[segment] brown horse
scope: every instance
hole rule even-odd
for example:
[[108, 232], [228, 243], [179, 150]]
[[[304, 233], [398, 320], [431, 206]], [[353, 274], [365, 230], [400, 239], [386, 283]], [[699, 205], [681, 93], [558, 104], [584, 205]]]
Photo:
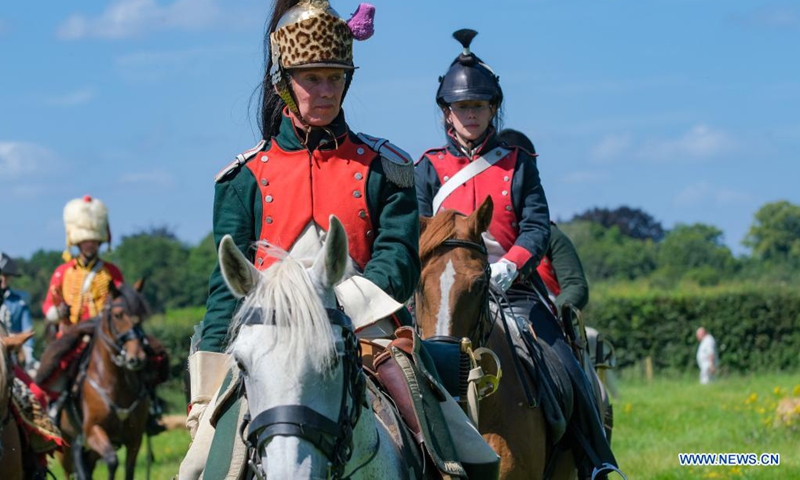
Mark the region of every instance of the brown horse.
[[80, 479], [92, 479], [92, 472], [98, 459], [102, 458], [108, 466], [109, 478], [113, 479], [118, 466], [117, 449], [124, 445], [126, 449], [125, 478], [130, 480], [134, 479], [134, 468], [148, 416], [149, 402], [142, 369], [146, 364], [145, 337], [142, 324], [148, 314], [148, 308], [140, 292], [144, 283], [140, 280], [131, 288], [124, 284], [117, 289], [111, 282], [109, 298], [96, 324], [89, 353], [85, 377], [79, 385], [77, 398], [73, 398], [68, 401], [61, 418], [62, 432], [71, 446], [62, 458], [62, 464], [68, 475], [74, 471]]
[[[421, 217], [420, 253], [422, 268], [421, 279], [415, 299], [416, 319], [424, 338], [440, 336], [468, 337], [475, 346], [486, 346], [495, 352], [507, 372], [496, 393], [484, 399], [480, 404], [479, 431], [501, 458], [500, 476], [505, 479], [543, 479], [548, 457], [553, 449], [548, 441], [546, 421], [540, 408], [529, 408], [523, 388], [511, 365], [514, 361], [512, 349], [506, 339], [502, 322], [490, 323], [488, 256], [482, 238], [491, 221], [493, 206], [491, 197], [487, 197], [483, 204], [468, 217], [451, 210], [444, 210], [432, 218]], [[575, 478], [576, 472], [571, 454], [560, 454], [551, 478]]]
[[1, 339], [0, 344], [0, 423], [0, 471], [3, 475], [3, 479], [11, 480], [22, 479], [26, 477], [22, 437], [17, 423], [13, 417], [11, 405], [12, 384], [14, 380], [14, 370], [11, 360], [11, 354], [20, 348], [33, 334], [32, 332], [18, 334], [6, 335], [4, 329], [0, 328], [0, 335]]

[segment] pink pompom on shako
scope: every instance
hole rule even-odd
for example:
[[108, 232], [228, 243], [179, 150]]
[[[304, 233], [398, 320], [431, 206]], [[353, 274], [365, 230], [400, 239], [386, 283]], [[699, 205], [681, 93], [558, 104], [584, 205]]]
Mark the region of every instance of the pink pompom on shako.
[[374, 33], [374, 23], [375, 7], [371, 4], [365, 3], [361, 3], [358, 7], [356, 11], [347, 22], [347, 24], [356, 40], [362, 41], [371, 37]]

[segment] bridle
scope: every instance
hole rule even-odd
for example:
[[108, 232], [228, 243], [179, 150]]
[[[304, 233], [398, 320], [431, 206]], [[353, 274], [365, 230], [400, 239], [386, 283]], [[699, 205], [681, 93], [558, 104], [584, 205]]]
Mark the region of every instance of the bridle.
[[[111, 360], [118, 368], [126, 368], [126, 353], [124, 349], [125, 344], [131, 341], [139, 341], [146, 348], [148, 342], [140, 322], [135, 322], [131, 328], [120, 334], [115, 330], [112, 319], [112, 308], [117, 307], [126, 308], [126, 302], [120, 298], [107, 302], [98, 321], [96, 334], [111, 352]], [[125, 421], [139, 405], [148, 392], [141, 382], [136, 398], [130, 406], [123, 408], [116, 404], [107, 392], [107, 388], [102, 387], [89, 372], [86, 376], [86, 380], [89, 384], [102, 398], [107, 405], [121, 421]], [[111, 334], [107, 334], [102, 326], [105, 321]]]
[[[247, 427], [245, 442], [251, 452], [251, 458], [247, 465], [257, 478], [264, 478], [263, 472], [257, 467], [259, 453], [273, 437], [279, 436], [300, 438], [311, 443], [325, 455], [329, 462], [328, 478], [343, 479], [344, 470], [353, 452], [353, 431], [360, 417], [362, 406], [365, 402], [366, 378], [363, 373], [361, 362], [361, 349], [350, 319], [339, 309], [326, 308], [331, 325], [341, 326], [344, 346], [342, 359], [343, 375], [343, 389], [338, 418], [334, 421], [310, 408], [302, 405], [280, 405], [263, 411], [250, 420], [249, 413], [245, 415], [245, 419], [240, 430], [241, 435]], [[245, 321], [244, 325], [264, 325], [263, 320], [257, 315], [252, 315]]]
[[[114, 364], [121, 368], [125, 368], [126, 353], [124, 349], [125, 344], [131, 341], [140, 341], [144, 347], [147, 343], [146, 336], [140, 322], [135, 322], [131, 328], [119, 334], [114, 327], [112, 319], [112, 308], [117, 307], [125, 308], [126, 304], [124, 300], [120, 299], [115, 299], [105, 304], [97, 328], [99, 337], [112, 353], [111, 357]], [[102, 326], [104, 322], [107, 324], [110, 335], [106, 333]]]
[[[479, 254], [484, 265], [483, 269], [484, 273], [484, 287], [481, 293], [481, 311], [478, 320], [469, 336], [470, 341], [478, 347], [484, 347], [493, 329], [496, 319], [490, 313], [489, 297], [491, 293], [491, 272], [487, 249], [482, 239], [480, 243], [468, 240], [456, 239], [446, 239], [437, 248], [464, 248], [475, 251]], [[449, 338], [449, 336], [439, 336], [435, 337], [431, 337], [431, 340], [443, 340]]]

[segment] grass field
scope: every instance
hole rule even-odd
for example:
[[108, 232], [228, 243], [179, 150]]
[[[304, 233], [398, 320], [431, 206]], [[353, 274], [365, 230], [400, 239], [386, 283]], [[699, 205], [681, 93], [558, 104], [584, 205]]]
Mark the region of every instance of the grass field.
[[[800, 479], [800, 420], [793, 426], [774, 426], [774, 417], [778, 400], [787, 396], [800, 396], [800, 375], [771, 374], [724, 378], [709, 386], [700, 386], [694, 376], [677, 379], [656, 379], [651, 385], [639, 379], [621, 382], [621, 396], [615, 402], [615, 425], [613, 446], [621, 466], [631, 479]], [[780, 466], [751, 466], [681, 467], [678, 460], [678, 453], [780, 453]], [[184, 431], [169, 431], [152, 439], [156, 459], [152, 471], [151, 479], [169, 479], [176, 473], [180, 461], [188, 446], [190, 436]], [[145, 478], [145, 455], [140, 453], [136, 478]], [[94, 478], [105, 478], [106, 467], [102, 466], [95, 471]], [[54, 472], [58, 478], [64, 478], [63, 472], [52, 462]], [[117, 478], [123, 478], [122, 472], [118, 471]]]

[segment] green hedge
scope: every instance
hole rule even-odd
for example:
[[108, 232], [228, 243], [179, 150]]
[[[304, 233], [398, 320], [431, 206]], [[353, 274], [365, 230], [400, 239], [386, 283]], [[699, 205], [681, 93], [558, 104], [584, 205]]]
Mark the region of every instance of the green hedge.
[[190, 339], [194, 331], [194, 326], [201, 321], [205, 312], [205, 306], [170, 310], [163, 314], [156, 314], [150, 318], [145, 326], [146, 332], [161, 341], [168, 350], [170, 355], [170, 375], [172, 379], [182, 379], [187, 367], [186, 363], [190, 346]]
[[633, 366], [648, 356], [652, 357], [654, 369], [662, 371], [686, 371], [697, 368], [695, 358], [697, 343], [695, 332], [699, 326], [704, 326], [716, 339], [721, 369], [725, 371], [745, 372], [775, 370], [790, 370], [800, 368], [800, 292], [792, 289], [766, 289], [739, 286], [707, 289], [689, 289], [673, 292], [655, 292], [637, 288], [605, 290], [594, 296], [585, 316], [587, 324], [594, 326], [614, 343], [620, 369]]

